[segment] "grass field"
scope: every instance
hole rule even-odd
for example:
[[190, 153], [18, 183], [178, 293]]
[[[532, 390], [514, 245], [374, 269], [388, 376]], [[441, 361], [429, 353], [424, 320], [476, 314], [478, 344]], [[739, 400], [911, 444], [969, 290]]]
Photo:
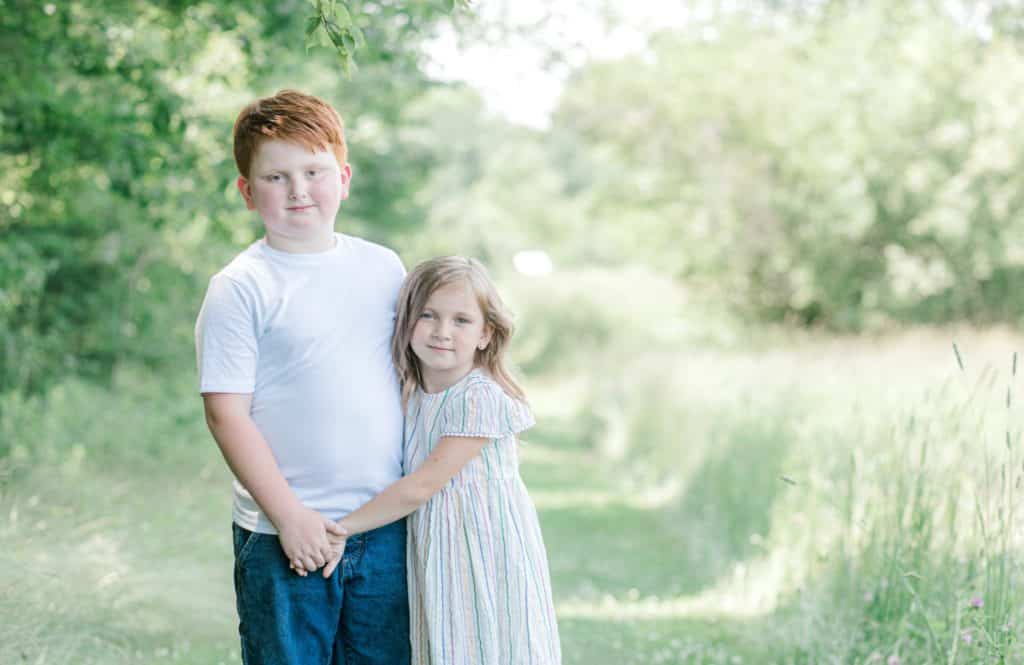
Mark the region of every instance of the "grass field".
[[[566, 665], [654, 663], [1022, 663], [1021, 523], [1017, 489], [1022, 469], [1012, 356], [1023, 340], [1005, 332], [932, 332], [877, 339], [806, 339], [767, 344], [756, 350], [691, 350], [631, 357], [614, 373], [593, 368], [529, 378], [530, 393], [540, 424], [523, 448], [523, 474], [539, 509], [547, 541]], [[169, 380], [136, 370], [122, 372], [109, 392], [71, 381], [38, 402], [7, 397], [0, 410], [0, 434], [5, 442], [0, 511], [0, 663], [233, 663], [239, 661], [231, 577], [229, 477], [204, 427], [189, 376]], [[965, 368], [959, 369], [951, 347], [957, 339]]]

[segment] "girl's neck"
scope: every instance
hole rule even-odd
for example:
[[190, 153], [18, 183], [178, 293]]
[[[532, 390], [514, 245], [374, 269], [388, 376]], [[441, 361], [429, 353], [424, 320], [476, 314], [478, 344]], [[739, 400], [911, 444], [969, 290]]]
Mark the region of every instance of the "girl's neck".
[[422, 370], [423, 391], [428, 394], [435, 394], [443, 392], [459, 382], [471, 373], [480, 367], [474, 366], [468, 371], [459, 374], [435, 373], [428, 370]]

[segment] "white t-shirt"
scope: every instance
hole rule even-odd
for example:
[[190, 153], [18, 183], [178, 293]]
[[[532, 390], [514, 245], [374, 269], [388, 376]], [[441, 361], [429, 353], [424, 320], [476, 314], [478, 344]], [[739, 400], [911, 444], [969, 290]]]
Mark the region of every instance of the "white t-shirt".
[[[359, 507], [401, 476], [403, 423], [399, 387], [390, 352], [397, 296], [405, 271], [395, 252], [358, 238], [337, 234], [336, 247], [323, 253], [293, 254], [271, 249], [263, 240], [254, 243], [211, 279], [196, 325], [196, 344], [201, 393], [252, 393], [251, 417], [268, 443], [284, 477], [301, 502], [335, 521]], [[234, 486], [233, 520], [244, 529], [271, 534], [277, 532], [245, 488], [236, 479]]]

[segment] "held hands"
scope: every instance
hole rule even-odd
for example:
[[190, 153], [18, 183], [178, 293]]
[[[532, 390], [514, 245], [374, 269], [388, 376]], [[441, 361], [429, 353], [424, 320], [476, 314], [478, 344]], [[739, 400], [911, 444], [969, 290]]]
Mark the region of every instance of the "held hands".
[[[278, 529], [281, 546], [290, 563], [290, 567], [298, 574], [303, 576], [322, 567], [335, 558], [337, 551], [337, 538], [343, 543], [348, 533], [335, 522], [326, 519], [314, 510], [301, 505], [286, 518]], [[335, 539], [333, 545], [328, 536]]]
[[341, 531], [341, 535], [328, 530], [327, 538], [334, 552], [324, 568], [323, 573], [323, 578], [329, 578], [341, 560], [345, 550], [348, 534], [347, 529], [339, 522], [334, 525]]

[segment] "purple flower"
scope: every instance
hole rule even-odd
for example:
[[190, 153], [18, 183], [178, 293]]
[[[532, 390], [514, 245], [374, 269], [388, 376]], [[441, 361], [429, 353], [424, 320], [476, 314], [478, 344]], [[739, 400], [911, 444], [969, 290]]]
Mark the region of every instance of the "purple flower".
[[901, 661], [898, 655], [894, 654], [889, 657], [887, 661], [887, 665], [900, 665]]
[[970, 645], [973, 640], [973, 635], [971, 630], [964, 630], [961, 635], [961, 639], [965, 644]]
[[982, 608], [984, 604], [983, 598], [979, 597], [974, 597], [970, 602], [970, 606], [973, 608]]

